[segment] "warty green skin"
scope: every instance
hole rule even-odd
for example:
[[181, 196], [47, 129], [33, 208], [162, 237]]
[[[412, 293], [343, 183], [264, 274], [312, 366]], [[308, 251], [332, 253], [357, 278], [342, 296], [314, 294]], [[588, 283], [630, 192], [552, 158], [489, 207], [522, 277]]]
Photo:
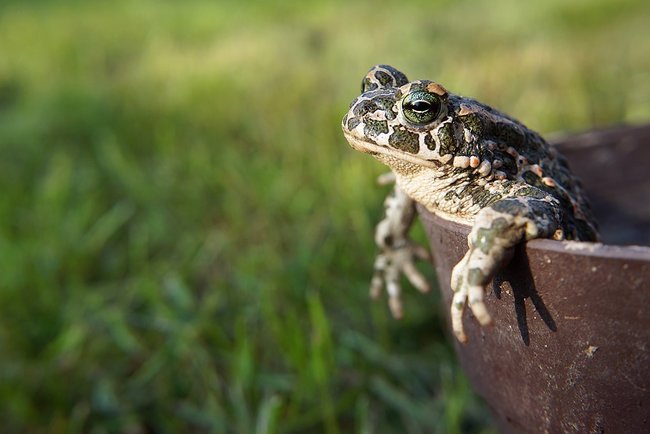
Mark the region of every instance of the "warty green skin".
[[[481, 325], [492, 321], [483, 303], [484, 290], [496, 273], [510, 259], [517, 243], [536, 238], [547, 238], [589, 241], [598, 240], [597, 228], [582, 187], [572, 175], [564, 158], [538, 134], [511, 117], [475, 100], [452, 94], [439, 84], [426, 80], [410, 82], [403, 73], [387, 65], [373, 66], [363, 80], [361, 95], [354, 99], [342, 122], [343, 134], [354, 149], [370, 154], [391, 168], [395, 176], [397, 193], [386, 201], [386, 215], [378, 227], [375, 238], [380, 249], [373, 278], [372, 293], [376, 295], [383, 284], [388, 288], [393, 315], [402, 316], [398, 273], [403, 272], [417, 288], [426, 291], [428, 287], [413, 265], [415, 247], [408, 237], [409, 224], [406, 217], [395, 210], [412, 210], [415, 201], [444, 218], [471, 225], [467, 254], [453, 269], [451, 285], [455, 292], [451, 308], [452, 327], [459, 340], [466, 341], [462, 320], [463, 307], [468, 304]], [[418, 106], [409, 105], [415, 100], [426, 100]]]

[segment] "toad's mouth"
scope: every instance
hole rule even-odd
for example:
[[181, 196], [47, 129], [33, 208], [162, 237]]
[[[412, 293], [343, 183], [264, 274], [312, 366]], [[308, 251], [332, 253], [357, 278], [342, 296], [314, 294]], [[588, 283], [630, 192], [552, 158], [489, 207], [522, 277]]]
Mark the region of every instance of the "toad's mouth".
[[437, 168], [441, 166], [440, 162], [436, 160], [428, 160], [395, 148], [390, 148], [376, 144], [360, 138], [345, 130], [343, 131], [344, 135], [351, 147], [358, 151], [374, 155], [380, 154], [390, 156], [419, 166], [433, 168]]

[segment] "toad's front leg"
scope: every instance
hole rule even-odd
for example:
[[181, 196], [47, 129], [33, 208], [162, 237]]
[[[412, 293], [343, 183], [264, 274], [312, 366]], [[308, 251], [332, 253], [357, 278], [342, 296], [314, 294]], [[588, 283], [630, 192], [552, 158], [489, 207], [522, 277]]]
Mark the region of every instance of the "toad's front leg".
[[468, 238], [469, 250], [452, 271], [451, 284], [454, 294], [451, 309], [452, 330], [461, 343], [468, 341], [461, 321], [466, 302], [481, 325], [487, 325], [492, 321], [484, 303], [484, 292], [496, 273], [511, 259], [515, 246], [522, 241], [538, 238], [551, 238], [562, 239], [561, 224], [558, 204], [551, 198], [536, 199], [517, 197], [501, 200], [481, 210], [477, 216], [473, 227]]
[[[375, 233], [375, 241], [380, 250], [374, 264], [374, 272], [371, 284], [370, 293], [373, 298], [378, 298], [385, 284], [389, 297], [389, 305], [392, 315], [397, 318], [401, 318], [403, 314], [401, 299], [400, 275], [403, 273], [412, 284], [423, 293], [430, 291], [430, 287], [426, 279], [415, 267], [415, 259], [429, 260], [429, 255], [426, 249], [416, 244], [407, 236], [416, 215], [415, 204], [396, 184], [393, 191], [384, 202], [385, 216], [377, 225]], [[386, 183], [388, 177], [380, 178], [380, 183]]]

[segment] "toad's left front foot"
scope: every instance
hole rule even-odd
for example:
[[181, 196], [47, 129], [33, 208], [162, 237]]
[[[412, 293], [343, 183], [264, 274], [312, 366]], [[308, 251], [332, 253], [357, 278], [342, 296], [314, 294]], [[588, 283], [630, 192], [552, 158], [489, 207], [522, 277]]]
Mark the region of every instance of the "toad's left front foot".
[[[463, 343], [467, 341], [462, 322], [462, 315], [464, 311], [466, 301], [475, 316], [481, 325], [486, 325], [491, 324], [492, 320], [484, 304], [484, 294], [486, 286], [489, 282], [493, 273], [489, 271], [484, 271], [480, 268], [472, 266], [481, 260], [475, 256], [481, 256], [481, 252], [470, 248], [461, 261], [452, 269], [451, 286], [454, 293], [451, 308], [451, 315], [452, 329], [457, 339]], [[486, 259], [491, 262], [488, 258], [481, 258], [485, 264]]]
[[509, 198], [497, 202], [481, 210], [477, 216], [468, 238], [469, 250], [457, 265], [453, 268], [451, 278], [451, 287], [454, 292], [451, 309], [452, 330], [460, 342], [467, 342], [467, 337], [463, 329], [462, 316], [466, 302], [481, 325], [490, 324], [492, 320], [484, 303], [484, 294], [487, 286], [496, 274], [512, 257], [515, 245], [523, 241], [538, 238], [549, 238], [562, 239], [563, 235], [559, 229], [559, 216], [550, 201], [525, 198]]

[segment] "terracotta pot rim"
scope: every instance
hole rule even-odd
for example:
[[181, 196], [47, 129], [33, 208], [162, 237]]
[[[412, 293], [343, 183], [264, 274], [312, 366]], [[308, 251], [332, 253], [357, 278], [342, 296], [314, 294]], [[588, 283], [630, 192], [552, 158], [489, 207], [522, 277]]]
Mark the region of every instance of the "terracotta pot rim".
[[[558, 252], [569, 252], [574, 255], [596, 257], [635, 260], [650, 261], [650, 247], [638, 245], [622, 245], [577, 241], [560, 241], [548, 239], [536, 239], [527, 242], [527, 248], [532, 250]], [[470, 233], [471, 226], [444, 219], [420, 207], [419, 211], [420, 215], [431, 220], [435, 224], [457, 233], [460, 233], [466, 236]]]

